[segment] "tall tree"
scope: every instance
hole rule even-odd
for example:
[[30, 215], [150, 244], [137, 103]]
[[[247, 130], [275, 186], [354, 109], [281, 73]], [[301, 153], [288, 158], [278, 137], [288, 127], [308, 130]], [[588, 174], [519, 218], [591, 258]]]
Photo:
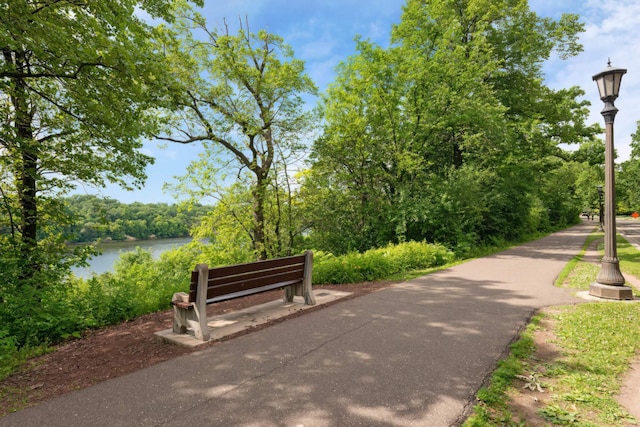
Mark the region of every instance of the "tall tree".
[[632, 139], [631, 144], [632, 149], [630, 158], [626, 161], [620, 164], [616, 172], [616, 199], [619, 206], [618, 210], [631, 211], [636, 211], [640, 212], [640, 121], [638, 121], [636, 131], [631, 135]]
[[[22, 278], [29, 279], [46, 264], [49, 269], [61, 266], [65, 256], [61, 238], [44, 239], [41, 227], [43, 223], [64, 225], [68, 214], [55, 201], [55, 196], [83, 183], [100, 186], [109, 180], [127, 187], [140, 186], [145, 177], [144, 167], [153, 160], [140, 152], [140, 136], [152, 135], [155, 122], [153, 109], [162, 94], [160, 81], [170, 78], [163, 67], [162, 52], [156, 51], [150, 40], [160, 34], [139, 17], [143, 11], [154, 17], [170, 19], [176, 4], [167, 0], [98, 0], [87, 2], [48, 0], [7, 0], [0, 8], [0, 95], [1, 115], [0, 140], [1, 208], [3, 212], [1, 229], [2, 251], [18, 251], [6, 257], [17, 257]], [[57, 254], [58, 260], [44, 258], [45, 254]], [[53, 253], [47, 250], [46, 244], [53, 248]]]
[[[324, 101], [326, 123], [324, 135], [314, 144], [314, 164], [307, 180], [305, 194], [324, 195], [327, 203], [316, 205], [314, 234], [351, 236], [352, 249], [363, 249], [390, 240], [437, 238], [453, 244], [465, 239], [475, 240], [514, 236], [524, 225], [535, 197], [537, 174], [553, 163], [540, 161], [548, 156], [567, 156], [557, 145], [589, 140], [596, 128], [583, 125], [587, 115], [586, 104], [576, 99], [583, 93], [577, 88], [554, 91], [543, 85], [542, 64], [554, 51], [568, 57], [581, 50], [576, 38], [582, 27], [575, 15], [566, 15], [558, 20], [542, 18], [530, 11], [526, 0], [408, 0], [401, 21], [393, 30], [391, 45], [387, 50], [360, 40], [355, 55], [342, 64], [335, 82], [330, 88]], [[342, 227], [320, 221], [327, 216], [322, 206], [334, 206], [334, 200], [350, 201], [348, 208], [340, 202]], [[477, 188], [483, 196], [470, 197], [469, 188]], [[470, 180], [462, 184], [450, 180]]]
[[[273, 179], [272, 172], [275, 162], [284, 160], [278, 153], [296, 150], [313, 126], [313, 113], [304, 109], [302, 94], [316, 94], [315, 85], [305, 73], [303, 62], [294, 58], [293, 52], [280, 37], [263, 30], [252, 34], [247, 23], [240, 25], [237, 35], [231, 35], [227, 26], [221, 31], [209, 30], [203, 18], [194, 13], [182, 20], [176, 30], [180, 32], [181, 44], [173, 50], [174, 65], [183, 79], [184, 84], [175, 98], [175, 107], [180, 110], [167, 134], [159, 136], [160, 139], [181, 143], [203, 142], [210, 156], [200, 160], [197, 167], [191, 167], [186, 179], [196, 179], [205, 192], [216, 193], [217, 181], [225, 178], [212, 172], [222, 167], [228, 172], [231, 168], [239, 178], [246, 171], [250, 180], [253, 219], [250, 231], [253, 248], [259, 260], [267, 257], [265, 211], [268, 186]], [[193, 196], [202, 194], [201, 187]]]

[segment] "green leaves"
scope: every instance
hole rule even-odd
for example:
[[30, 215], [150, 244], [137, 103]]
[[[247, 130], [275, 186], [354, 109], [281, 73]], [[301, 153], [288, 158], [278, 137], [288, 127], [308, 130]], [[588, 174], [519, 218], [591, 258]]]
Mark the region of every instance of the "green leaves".
[[[293, 52], [279, 36], [262, 30], [255, 34], [248, 31], [248, 24], [241, 26], [236, 35], [231, 35], [227, 27], [222, 32], [208, 29], [204, 20], [196, 15], [188, 15], [178, 21], [174, 29], [180, 37], [180, 42], [171, 46], [168, 58], [182, 79], [173, 98], [173, 113], [160, 139], [182, 143], [205, 141], [206, 155], [189, 166], [187, 173], [181, 180], [181, 186], [193, 197], [209, 196], [228, 204], [216, 208], [220, 210], [228, 209], [241, 236], [246, 232], [258, 257], [264, 259], [267, 255], [291, 250], [293, 238], [283, 239], [279, 226], [285, 222], [283, 211], [288, 203], [291, 207], [291, 191], [280, 200], [279, 179], [273, 168], [285, 171], [285, 185], [292, 185], [286, 170], [289, 164], [303, 146], [300, 142], [313, 130], [316, 117], [313, 111], [307, 111], [303, 106], [302, 94], [316, 94], [315, 85], [305, 73], [303, 62], [294, 58]], [[240, 216], [235, 206], [233, 193], [237, 193], [237, 188], [227, 193], [228, 181], [224, 178], [227, 173], [235, 175], [238, 181], [250, 189], [252, 207]], [[276, 215], [272, 216], [268, 210], [271, 193], [276, 197]], [[275, 228], [276, 250], [271, 250], [268, 234]], [[208, 236], [219, 231], [215, 229], [203, 233]], [[186, 57], [193, 59], [185, 65], [181, 59]], [[248, 225], [245, 217], [250, 211], [252, 215]], [[290, 235], [300, 231], [288, 229]], [[245, 240], [236, 235], [237, 243]], [[235, 233], [224, 233], [228, 238]], [[197, 34], [203, 35], [204, 39], [197, 38]]]
[[148, 0], [142, 3], [132, 0], [99, 0], [87, 2], [9, 0], [0, 6], [0, 123], [0, 254], [3, 275], [0, 295], [2, 324], [9, 324], [18, 346], [73, 335], [78, 319], [72, 301], [62, 298], [71, 266], [83, 263], [93, 251], [67, 247], [72, 213], [58, 199], [79, 185], [103, 186], [109, 181], [127, 188], [140, 187], [146, 178], [144, 168], [154, 160], [141, 152], [141, 139], [154, 134], [158, 125], [157, 106], [167, 102], [169, 95], [164, 88], [175, 86], [171, 70], [165, 65], [163, 51], [150, 41], [159, 39], [169, 42], [172, 35], [154, 29], [139, 17], [147, 13], [156, 18], [168, 18], [180, 5], [166, 0]]
[[[313, 225], [312, 236], [321, 248], [338, 251], [363, 250], [384, 242], [428, 238], [463, 248], [481, 241], [497, 240], [578, 220], [572, 186], [558, 205], [559, 198], [545, 197], [544, 192], [553, 188], [542, 183], [545, 175], [568, 178], [567, 170], [550, 173], [551, 169], [562, 167], [562, 162], [548, 162], [553, 157], [569, 158], [558, 145], [592, 141], [600, 127], [584, 125], [588, 112], [580, 88], [553, 91], [543, 85], [542, 64], [553, 52], [578, 53], [577, 34], [583, 29], [575, 16], [563, 16], [559, 21], [539, 17], [529, 10], [526, 0], [499, 0], [431, 1], [409, 0], [403, 10], [402, 20], [393, 30], [390, 48], [385, 48], [357, 39], [357, 52], [338, 67], [338, 76], [323, 98], [324, 132], [314, 145], [312, 170], [306, 177], [303, 193], [309, 202]], [[558, 210], [546, 215], [547, 208]]]
[[424, 242], [407, 242], [396, 245], [388, 245], [382, 248], [374, 249], [361, 253], [353, 252], [338, 256], [329, 253], [319, 252], [314, 255], [314, 271], [313, 278], [314, 284], [347, 283], [356, 283], [384, 279], [400, 273], [408, 273], [414, 270], [425, 270], [442, 266], [455, 260], [455, 255], [443, 246], [435, 244], [428, 244]]

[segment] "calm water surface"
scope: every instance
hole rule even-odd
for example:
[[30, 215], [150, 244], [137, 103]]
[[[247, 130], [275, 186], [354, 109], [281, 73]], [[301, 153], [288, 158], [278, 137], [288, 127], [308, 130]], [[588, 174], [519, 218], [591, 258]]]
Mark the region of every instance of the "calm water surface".
[[103, 253], [91, 259], [88, 267], [74, 267], [72, 270], [77, 277], [87, 278], [93, 273], [99, 274], [112, 271], [115, 263], [122, 253], [135, 250], [136, 246], [146, 250], [151, 250], [154, 259], [158, 259], [163, 252], [183, 245], [190, 242], [193, 238], [188, 237], [184, 238], [176, 238], [127, 242], [113, 242], [100, 244], [99, 247]]

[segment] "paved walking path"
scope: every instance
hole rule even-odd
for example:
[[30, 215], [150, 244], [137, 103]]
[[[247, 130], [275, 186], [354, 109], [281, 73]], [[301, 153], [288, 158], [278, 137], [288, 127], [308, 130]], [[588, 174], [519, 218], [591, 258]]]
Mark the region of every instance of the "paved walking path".
[[635, 247], [640, 250], [640, 220], [628, 219], [622, 219], [618, 218], [616, 222], [617, 224], [617, 232], [623, 235], [624, 238]]
[[546, 306], [579, 302], [569, 291], [553, 287], [553, 281], [569, 260], [578, 253], [594, 224], [585, 223], [519, 247], [324, 308], [194, 353], [56, 399], [0, 419], [0, 426], [273, 426], [455, 426], [466, 418], [475, 402], [474, 397], [508, 347], [536, 310]]

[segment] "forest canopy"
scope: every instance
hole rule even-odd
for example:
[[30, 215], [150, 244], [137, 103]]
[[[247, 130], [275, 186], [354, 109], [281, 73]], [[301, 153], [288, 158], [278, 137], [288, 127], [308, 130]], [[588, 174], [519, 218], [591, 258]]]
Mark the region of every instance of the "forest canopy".
[[139, 240], [181, 237], [186, 237], [190, 235], [190, 230], [199, 224], [200, 219], [211, 210], [210, 206], [195, 204], [186, 209], [164, 203], [148, 204], [138, 203], [125, 204], [113, 199], [87, 195], [76, 195], [63, 199], [75, 221], [67, 229], [68, 242], [73, 243], [102, 241], [135, 239]]

